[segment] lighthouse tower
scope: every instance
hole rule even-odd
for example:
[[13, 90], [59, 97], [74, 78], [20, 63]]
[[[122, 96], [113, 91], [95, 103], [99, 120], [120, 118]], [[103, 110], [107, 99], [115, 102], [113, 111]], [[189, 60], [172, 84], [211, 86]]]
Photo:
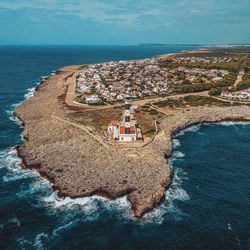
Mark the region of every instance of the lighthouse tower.
[[125, 134], [130, 134], [131, 120], [131, 113], [130, 109], [131, 105], [127, 100], [125, 103], [124, 117], [125, 127]]

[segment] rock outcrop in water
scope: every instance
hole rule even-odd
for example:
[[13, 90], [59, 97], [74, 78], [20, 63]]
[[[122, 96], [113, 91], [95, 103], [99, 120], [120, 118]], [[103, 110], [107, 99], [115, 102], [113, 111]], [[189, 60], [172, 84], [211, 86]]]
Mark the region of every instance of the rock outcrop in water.
[[126, 195], [131, 204], [135, 216], [139, 217], [159, 203], [165, 197], [165, 191], [171, 183], [172, 172], [165, 157], [170, 157], [172, 153], [172, 135], [185, 127], [202, 122], [215, 122], [233, 120], [250, 120], [250, 106], [220, 107], [206, 107], [184, 110], [174, 115], [165, 117], [160, 124], [160, 130], [154, 141], [144, 148], [123, 148], [105, 147], [96, 141], [82, 129], [54, 118], [58, 117], [68, 120], [69, 110], [61, 101], [67, 87], [66, 80], [79, 67], [65, 67], [57, 72], [56, 76], [50, 76], [38, 87], [34, 95], [15, 109], [15, 115], [25, 124], [24, 135], [26, 142], [17, 147], [18, 153], [22, 159], [25, 167], [37, 169], [41, 175], [52, 181], [54, 189], [59, 190], [59, 195], [74, 197], [89, 196], [94, 194], [106, 196], [112, 199], [121, 196]]

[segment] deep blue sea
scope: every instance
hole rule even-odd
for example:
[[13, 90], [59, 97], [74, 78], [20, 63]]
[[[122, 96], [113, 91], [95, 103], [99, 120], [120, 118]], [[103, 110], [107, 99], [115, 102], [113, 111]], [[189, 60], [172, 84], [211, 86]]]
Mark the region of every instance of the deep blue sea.
[[21, 169], [14, 146], [24, 141], [21, 135], [23, 129], [16, 119], [12, 116], [12, 111], [17, 104], [29, 97], [42, 76], [48, 75], [58, 68], [65, 65], [102, 62], [102, 61], [136, 59], [150, 57], [160, 54], [196, 49], [197, 46], [173, 46], [120, 46], [50, 47], [28, 46], [20, 47], [10, 46], [0, 47], [0, 249], [134, 249], [250, 249], [250, 125], [225, 123], [217, 125], [213, 124], [196, 126], [187, 129], [179, 133], [174, 139], [175, 150], [171, 163], [175, 171], [173, 183], [166, 193], [166, 200], [157, 208], [147, 214], [140, 220], [134, 219], [130, 213], [130, 206], [125, 197], [112, 201], [97, 196], [85, 198], [73, 199], [69, 198], [61, 199], [53, 191], [49, 182], [43, 179], [34, 171]]

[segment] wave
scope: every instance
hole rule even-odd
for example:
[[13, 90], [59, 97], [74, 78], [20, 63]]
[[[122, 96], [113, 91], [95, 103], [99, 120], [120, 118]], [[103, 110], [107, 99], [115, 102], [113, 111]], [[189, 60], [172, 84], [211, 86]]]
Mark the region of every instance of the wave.
[[250, 123], [244, 122], [219, 122], [221, 123], [217, 123], [223, 126], [229, 126], [242, 125], [246, 125]]
[[[26, 91], [28, 92], [24, 94], [24, 100], [21, 101], [17, 103], [11, 105], [11, 109], [6, 111], [10, 120], [14, 122], [21, 127], [23, 126], [17, 117], [16, 118], [13, 111], [17, 106], [21, 105], [22, 102], [29, 99], [30, 98], [34, 96], [36, 88], [40, 85], [42, 81], [43, 81], [49, 77], [49, 74], [48, 76], [42, 76], [40, 79], [40, 81], [36, 82], [34, 87], [28, 88]], [[50, 75], [55, 75], [55, 71], [52, 71], [52, 73]]]
[[175, 138], [174, 140], [173, 138], [173, 147], [176, 148], [181, 146], [181, 144], [179, 140]]
[[4, 167], [8, 170], [6, 174], [3, 178], [3, 182], [12, 182], [23, 179], [31, 178], [31, 182], [24, 186], [17, 194], [19, 198], [28, 198], [31, 196], [34, 198], [30, 202], [32, 206], [41, 207], [45, 207], [48, 213], [55, 214], [64, 211], [67, 215], [67, 219], [71, 219], [78, 215], [85, 215], [83, 220], [90, 221], [94, 221], [100, 218], [102, 212], [112, 211], [112, 214], [118, 219], [123, 221], [150, 224], [152, 223], [157, 224], [161, 224], [164, 220], [164, 215], [169, 213], [174, 214], [172, 213], [180, 214], [180, 213], [173, 203], [174, 200], [178, 200], [185, 201], [189, 198], [187, 193], [181, 188], [181, 183], [185, 175], [185, 172], [175, 171], [173, 182], [170, 188], [166, 193], [166, 201], [152, 211], [144, 215], [142, 219], [135, 219], [131, 212], [131, 206], [126, 196], [112, 200], [102, 197], [94, 195], [94, 196], [78, 198], [72, 198], [68, 197], [62, 198], [58, 196], [57, 192], [53, 191], [50, 182], [43, 178], [35, 171], [21, 168], [21, 161], [18, 157], [15, 149], [11, 149], [0, 152], [0, 161], [2, 162], [1, 167]]
[[21, 224], [19, 220], [17, 219], [19, 218], [14, 217], [7, 220], [7, 221], [1, 224], [0, 225], [0, 231], [3, 231], [5, 227], [11, 224], [13, 225], [13, 224], [17, 226], [18, 227], [20, 227]]
[[67, 212], [68, 218], [74, 218], [76, 214], [83, 214], [87, 216], [83, 219], [89, 221], [93, 221], [98, 219], [102, 212], [112, 211], [112, 212], [118, 219], [120, 218], [130, 220], [135, 220], [131, 213], [131, 205], [128, 201], [126, 196], [112, 200], [99, 196], [94, 195], [89, 197], [74, 198], [66, 197], [64, 198], [58, 197], [57, 192], [52, 192], [49, 196], [41, 197], [41, 203], [44, 205], [45, 202], [47, 208], [50, 213], [57, 213], [58, 210]]
[[33, 243], [34, 248], [38, 250], [42, 250], [47, 249], [48, 243], [49, 243], [49, 239], [48, 235], [44, 233], [41, 233], [37, 235], [34, 241], [34, 245]]
[[1, 163], [0, 168], [4, 168], [7, 169], [7, 173], [2, 178], [4, 183], [5, 182], [9, 182], [27, 178], [39, 176], [37, 172], [32, 170], [23, 170], [21, 167], [21, 159], [17, 156], [17, 152], [15, 148], [11, 148], [11, 149], [1, 151], [0, 154], [0, 161]]
[[186, 128], [182, 130], [174, 136], [177, 136], [175, 137], [181, 136], [188, 132], [196, 132], [200, 129], [201, 125], [202, 124], [197, 124], [199, 125], [194, 125]]
[[[38, 86], [45, 80], [50, 76], [48, 75], [49, 76], [42, 76], [39, 81], [35, 83], [35, 86], [27, 89], [27, 92], [24, 96], [25, 100], [26, 100], [34, 96], [35, 92], [35, 91], [37, 87]], [[52, 73], [50, 75], [51, 75], [55, 74], [53, 70]]]
[[[44, 179], [37, 174], [39, 176], [33, 176], [29, 175], [28, 177], [34, 179], [32, 179], [31, 183], [28, 184], [17, 193], [17, 196], [20, 198], [28, 198], [28, 200], [30, 196], [38, 198], [33, 202], [32, 201], [32, 205], [36, 207], [40, 207], [40, 204], [39, 199], [52, 193], [53, 192], [51, 183], [45, 179]], [[35, 177], [37, 177], [38, 178], [33, 178]]]
[[[12, 148], [12, 149], [0, 152], [1, 167], [8, 169], [6, 175], [2, 177], [4, 182], [12, 182], [23, 179], [30, 178], [31, 182], [23, 186], [17, 194], [19, 198], [28, 198], [32, 206], [45, 208], [49, 214], [56, 214], [59, 212], [65, 212], [65, 219], [71, 221], [80, 215], [83, 220], [88, 221], [94, 221], [99, 219], [103, 212], [112, 212], [112, 216], [114, 216], [119, 220], [129, 223], [158, 224], [162, 224], [166, 217], [167, 216], [178, 218], [180, 217], [182, 213], [174, 203], [175, 200], [185, 201], [189, 199], [189, 196], [181, 186], [182, 181], [185, 179], [185, 172], [177, 169], [174, 175], [173, 182], [170, 188], [166, 193], [166, 201], [162, 203], [159, 207], [144, 215], [142, 219], [135, 219], [131, 212], [131, 205], [128, 201], [126, 196], [114, 200], [110, 200], [106, 198], [94, 195], [90, 197], [74, 198], [67, 197], [63, 198], [58, 197], [57, 192], [53, 192], [50, 182], [43, 178], [35, 171], [21, 168], [21, 161], [17, 155], [16, 149]], [[54, 234], [59, 234], [62, 229], [56, 228]], [[74, 225], [67, 221], [63, 227]], [[34, 199], [29, 199], [32, 196]]]
[[173, 159], [184, 158], [185, 156], [185, 154], [179, 151], [174, 151], [172, 159], [173, 157]]
[[186, 131], [187, 132], [195, 132], [199, 130], [201, 126], [201, 124], [197, 124], [199, 125], [194, 125], [187, 128], [183, 130], [185, 134]]
[[33, 88], [29, 88], [28, 87], [27, 92], [24, 96], [25, 100], [26, 100], [34, 96], [35, 91], [36, 87], [31, 87]]
[[147, 224], [161, 224], [166, 220], [180, 220], [189, 215], [186, 214], [178, 208], [177, 201], [186, 202], [191, 199], [188, 193], [183, 189], [182, 185], [181, 185], [183, 181], [188, 179], [187, 174], [187, 173], [180, 168], [176, 168], [175, 171], [172, 184], [165, 194], [165, 201], [164, 201], [156, 208], [155, 208], [150, 212], [144, 215], [140, 222], [140, 223]]
[[[16, 104], [11, 106], [11, 110], [7, 110], [6, 112], [8, 116], [9, 120], [10, 120], [16, 124], [21, 128], [23, 128], [23, 126], [20, 120], [14, 115], [14, 111], [12, 110], [16, 109], [14, 108], [20, 104]], [[23, 140], [23, 136], [24, 135], [20, 134], [21, 139]]]
[[60, 233], [60, 232], [65, 230], [70, 229], [76, 225], [79, 220], [74, 220], [72, 221], [71, 221], [63, 225], [58, 227], [59, 228], [54, 229], [52, 233], [52, 237], [58, 236]]
[[52, 191], [52, 186], [50, 182], [40, 176], [39, 173], [34, 170], [24, 169], [21, 168], [21, 159], [17, 156], [17, 152], [15, 148], [10, 148], [12, 149], [1, 151], [0, 154], [0, 168], [4, 168], [8, 171], [6, 173], [2, 178], [3, 182], [14, 182], [19, 180], [30, 179], [30, 181], [24, 185], [18, 190], [17, 195], [20, 198], [27, 198], [31, 197], [35, 198], [30, 200], [31, 205], [37, 207], [44, 207], [51, 213], [57, 213], [59, 209], [60, 211], [63, 210], [68, 212], [72, 211], [72, 217], [76, 213], [80, 212], [85, 214], [90, 216], [85, 219], [93, 220], [97, 219], [103, 210], [107, 211], [112, 210], [120, 217], [125, 218], [132, 218], [130, 211], [131, 206], [126, 197], [119, 198], [115, 200], [110, 200], [103, 197], [97, 196], [86, 197], [78, 198], [72, 198], [68, 197], [62, 198], [58, 197], [57, 192]]

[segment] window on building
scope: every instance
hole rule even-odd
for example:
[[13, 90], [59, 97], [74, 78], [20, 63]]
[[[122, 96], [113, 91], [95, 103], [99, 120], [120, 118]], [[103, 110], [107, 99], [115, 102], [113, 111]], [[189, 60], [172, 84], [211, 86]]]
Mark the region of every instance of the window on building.
[[130, 134], [130, 128], [125, 128], [125, 132], [126, 134]]
[[129, 116], [125, 116], [125, 122], [130, 122], [130, 117]]

